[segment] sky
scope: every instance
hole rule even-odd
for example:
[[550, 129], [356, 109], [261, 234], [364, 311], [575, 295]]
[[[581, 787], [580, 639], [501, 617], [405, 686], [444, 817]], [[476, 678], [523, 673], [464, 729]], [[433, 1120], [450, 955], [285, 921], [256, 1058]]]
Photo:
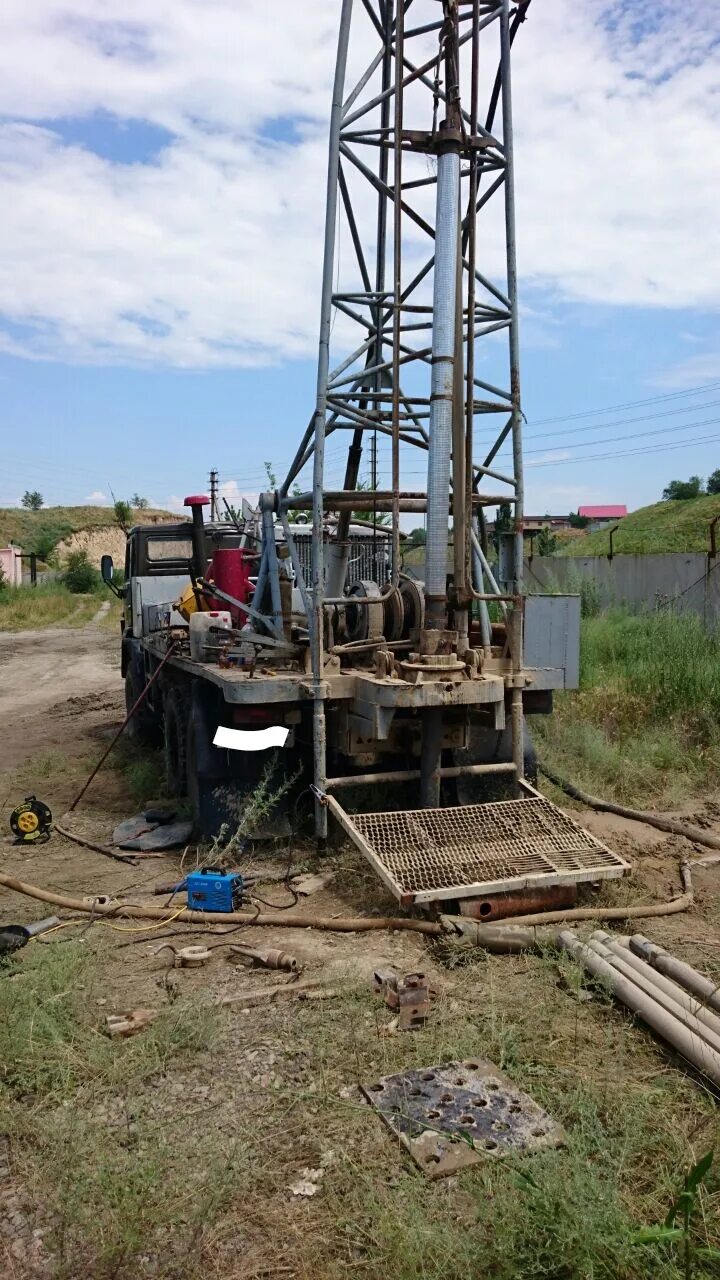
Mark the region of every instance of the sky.
[[[40, 489], [48, 504], [102, 502], [139, 493], [155, 504], [179, 510], [184, 494], [204, 489], [213, 466], [229, 499], [265, 486], [265, 461], [282, 474], [312, 413], [315, 383], [327, 130], [340, 0], [276, 0], [269, 24], [266, 7], [249, 0], [5, 0], [0, 10], [0, 367], [1, 505], [16, 504], [25, 488]], [[523, 398], [526, 426], [527, 510], [565, 513], [582, 503], [625, 502], [631, 509], [658, 499], [668, 480], [720, 467], [720, 5], [685, 7], [663, 0], [535, 0], [514, 46], [513, 82]], [[358, 17], [349, 72], [361, 71], [368, 46]], [[328, 455], [328, 480], [338, 482], [342, 460], [336, 447]], [[488, 243], [484, 267], [492, 276], [499, 246]]]

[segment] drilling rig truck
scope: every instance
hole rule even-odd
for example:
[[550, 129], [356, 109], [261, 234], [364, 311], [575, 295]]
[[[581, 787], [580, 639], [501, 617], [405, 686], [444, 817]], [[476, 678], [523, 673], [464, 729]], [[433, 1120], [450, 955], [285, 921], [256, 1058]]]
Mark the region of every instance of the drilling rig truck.
[[[125, 569], [122, 665], [129, 707], [154, 680], [133, 722], [139, 736], [164, 738], [169, 790], [190, 796], [199, 828], [214, 831], [257, 779], [263, 752], [217, 745], [218, 730], [286, 730], [279, 759], [312, 798], [314, 833], [322, 843], [332, 821], [355, 843], [403, 907], [484, 899], [489, 895], [531, 889], [538, 893], [623, 874], [626, 864], [537, 792], [527, 720], [551, 712], [553, 694], [578, 681], [579, 598], [530, 594], [524, 590], [522, 409], [516, 264], [511, 48], [529, 9], [529, 0], [342, 0], [330, 120], [316, 400], [284, 482], [229, 519], [205, 518], [203, 495], [187, 498], [192, 520], [129, 531]], [[403, 526], [410, 516], [426, 524], [425, 564], [421, 579], [403, 569]], [[361, 468], [368, 441], [385, 452], [386, 488], [362, 489]], [[346, 445], [342, 487], [326, 485], [325, 457], [328, 438]], [[492, 533], [487, 513], [503, 505], [512, 512], [509, 531]]]

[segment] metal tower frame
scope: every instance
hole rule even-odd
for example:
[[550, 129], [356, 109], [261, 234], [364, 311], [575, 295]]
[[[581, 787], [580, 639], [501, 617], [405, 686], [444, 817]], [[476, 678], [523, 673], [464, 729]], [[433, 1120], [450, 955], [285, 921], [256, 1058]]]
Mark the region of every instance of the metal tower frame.
[[[347, 568], [347, 537], [352, 510], [364, 507], [391, 514], [392, 549], [388, 580], [396, 587], [400, 579], [400, 516], [406, 512], [427, 512], [426, 628], [440, 631], [450, 624], [467, 643], [473, 601], [479, 601], [482, 648], [489, 655], [492, 636], [488, 603], [494, 601], [505, 617], [514, 681], [512, 696], [513, 759], [522, 778], [522, 647], [523, 483], [510, 58], [512, 42], [531, 0], [342, 0], [330, 129], [316, 408], [280, 492], [263, 496], [263, 520], [270, 535], [273, 508], [283, 528], [309, 619], [312, 677], [315, 786], [323, 790], [326, 774], [324, 671], [329, 603], [341, 597]], [[369, 494], [357, 488], [365, 432], [390, 438], [392, 487]], [[484, 273], [478, 218], [499, 201], [504, 205], [505, 272], [499, 283]], [[484, 508], [509, 502], [515, 519], [497, 580], [487, 560]], [[426, 713], [423, 746], [423, 803], [437, 796], [442, 711]], [[478, 377], [477, 341], [507, 331], [507, 376], [499, 386]], [[313, 556], [311, 584], [304, 581], [289, 526], [289, 509], [312, 510]], [[376, 47], [361, 76], [345, 91], [351, 22], [363, 23]], [[325, 489], [325, 441], [339, 432], [350, 432], [342, 490]], [[405, 446], [414, 446], [428, 455], [426, 491], [401, 486]], [[350, 287], [334, 285], [338, 226], [342, 215], [353, 253]], [[270, 579], [275, 623], [281, 618], [274, 535], [268, 537], [261, 575]], [[494, 424], [495, 439], [475, 460], [474, 431], [477, 421]], [[290, 494], [299, 474], [312, 459], [313, 491]], [[418, 232], [431, 240], [429, 256], [417, 267], [415, 254]], [[500, 471], [494, 461], [506, 442], [512, 447], [512, 464]], [[331, 365], [331, 336], [336, 323], [344, 354]], [[317, 834], [325, 835], [326, 810], [317, 806]], [[489, 75], [486, 56], [492, 40], [498, 56]], [[337, 512], [337, 527], [328, 541], [327, 513]], [[452, 516], [452, 558], [448, 564], [448, 532]]]

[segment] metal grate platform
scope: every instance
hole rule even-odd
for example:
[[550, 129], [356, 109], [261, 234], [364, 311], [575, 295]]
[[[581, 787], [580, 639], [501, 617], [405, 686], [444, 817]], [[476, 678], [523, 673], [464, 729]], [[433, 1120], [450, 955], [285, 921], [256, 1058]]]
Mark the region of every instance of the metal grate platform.
[[370, 861], [388, 888], [404, 905], [539, 887], [619, 877], [629, 871], [629, 864], [573, 821], [568, 815], [544, 798], [534, 797], [499, 802], [434, 809], [348, 815], [335, 801], [331, 808], [351, 838]]

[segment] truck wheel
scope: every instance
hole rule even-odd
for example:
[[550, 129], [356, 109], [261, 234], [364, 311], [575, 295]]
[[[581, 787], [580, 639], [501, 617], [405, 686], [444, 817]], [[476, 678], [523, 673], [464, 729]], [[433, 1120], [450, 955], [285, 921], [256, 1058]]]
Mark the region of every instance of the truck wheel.
[[223, 816], [215, 792], [224, 784], [222, 779], [206, 775], [198, 766], [198, 755], [202, 756], [202, 750], [198, 751], [196, 738], [199, 731], [196, 717], [189, 716], [186, 741], [186, 774], [187, 794], [191, 804], [195, 830], [198, 835], [208, 838], [213, 838], [218, 834], [223, 821]]
[[174, 684], [169, 690], [164, 700], [164, 737], [165, 783], [167, 794], [173, 797], [182, 797], [187, 794], [188, 786], [187, 756], [190, 701], [187, 690]]
[[[155, 713], [143, 702], [128, 723], [127, 732], [129, 739], [139, 745], [146, 746], [158, 746], [159, 726]], [[125, 680], [125, 695], [126, 713], [129, 713], [142, 693], [146, 683], [139, 676], [136, 668], [132, 663], [126, 671]]]

